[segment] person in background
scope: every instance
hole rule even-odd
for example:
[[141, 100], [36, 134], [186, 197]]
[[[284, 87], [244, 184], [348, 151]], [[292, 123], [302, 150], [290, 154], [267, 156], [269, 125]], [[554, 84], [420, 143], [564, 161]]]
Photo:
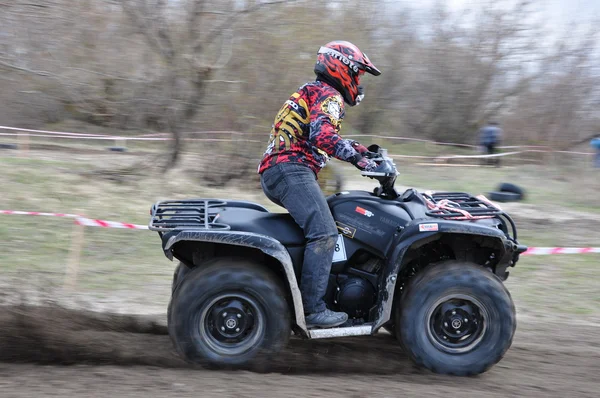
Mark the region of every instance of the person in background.
[[600, 136], [597, 136], [590, 141], [591, 146], [596, 150], [596, 153], [594, 157], [594, 167], [596, 168], [600, 168]]
[[[479, 134], [479, 142], [481, 146], [485, 151], [487, 155], [491, 155], [495, 154], [498, 145], [501, 139], [503, 132], [499, 126], [498, 122], [491, 120], [488, 124], [481, 128]], [[496, 164], [496, 167], [499, 167], [500, 163], [500, 157], [488, 157], [486, 164]]]

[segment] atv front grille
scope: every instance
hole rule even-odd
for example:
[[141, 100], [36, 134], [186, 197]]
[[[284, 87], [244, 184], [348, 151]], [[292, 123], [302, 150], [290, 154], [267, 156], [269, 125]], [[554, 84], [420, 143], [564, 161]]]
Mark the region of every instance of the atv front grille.
[[175, 200], [160, 201], [153, 205], [151, 212], [151, 219], [149, 225], [149, 229], [155, 231], [169, 231], [177, 229], [200, 229], [223, 230], [229, 230], [230, 226], [226, 224], [217, 222], [219, 218], [219, 214], [216, 208], [223, 207], [228, 204], [225, 201], [200, 199], [201, 200], [183, 200], [179, 201]]

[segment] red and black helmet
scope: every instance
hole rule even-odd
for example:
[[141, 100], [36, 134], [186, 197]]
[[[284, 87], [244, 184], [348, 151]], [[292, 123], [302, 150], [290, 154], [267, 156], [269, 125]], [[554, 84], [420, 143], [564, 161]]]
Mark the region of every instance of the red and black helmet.
[[323, 46], [319, 49], [314, 71], [318, 78], [328, 83], [338, 90], [342, 95], [346, 103], [353, 106], [359, 103], [364, 97], [362, 86], [360, 86], [360, 76], [366, 72], [376, 76], [382, 74], [371, 62], [365, 53], [364, 53], [355, 45], [347, 41], [332, 41]]

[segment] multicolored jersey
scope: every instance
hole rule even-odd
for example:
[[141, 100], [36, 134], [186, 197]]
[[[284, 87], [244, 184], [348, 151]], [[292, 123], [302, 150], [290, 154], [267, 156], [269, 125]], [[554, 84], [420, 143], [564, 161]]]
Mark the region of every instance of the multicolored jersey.
[[344, 102], [339, 92], [325, 82], [315, 81], [303, 85], [285, 102], [275, 118], [267, 148], [257, 169], [260, 174], [273, 165], [286, 162], [293, 162], [305, 164], [317, 174], [331, 157], [356, 164], [363, 156], [352, 146], [356, 141], [344, 139], [338, 134], [345, 114]]

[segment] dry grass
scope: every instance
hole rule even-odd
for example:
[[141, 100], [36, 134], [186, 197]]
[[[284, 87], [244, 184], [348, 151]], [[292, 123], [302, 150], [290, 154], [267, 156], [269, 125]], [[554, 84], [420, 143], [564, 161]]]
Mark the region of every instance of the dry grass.
[[[174, 265], [163, 256], [158, 235], [149, 231], [87, 228], [76, 290], [71, 292], [61, 290], [70, 249], [73, 226], [70, 220], [44, 217], [2, 216], [0, 227], [0, 285], [14, 284], [14, 278], [19, 277], [20, 288], [30, 291], [39, 286], [52, 288], [55, 294], [78, 302], [80, 307], [126, 312], [164, 313], [168, 299], [170, 282]], [[0, 209], [79, 213], [95, 218], [147, 224], [150, 206], [158, 199], [196, 197], [241, 198], [263, 203], [272, 211], [284, 211], [267, 200], [253, 180], [239, 189], [234, 186], [218, 189], [203, 186], [197, 174], [212, 171], [205, 160], [187, 152], [179, 169], [162, 175], [149, 168], [124, 183], [90, 174], [92, 170], [128, 167], [140, 159], [133, 153], [69, 153], [50, 151], [32, 151], [29, 158], [20, 158], [14, 151], [0, 153], [0, 185], [5, 188], [0, 200]], [[449, 168], [416, 166], [397, 161], [400, 171], [397, 185], [444, 190], [460, 190], [483, 194], [505, 180], [526, 186], [528, 193], [526, 204], [509, 206], [516, 216], [523, 243], [533, 246], [600, 245], [596, 214], [600, 209], [593, 199], [600, 183], [593, 170], [583, 168], [577, 173], [565, 168], [560, 173], [536, 166], [516, 168]], [[598, 255], [523, 257], [509, 279], [508, 284], [521, 312], [539, 316], [549, 313], [595, 320], [599, 317], [600, 288], [596, 282]], [[372, 189], [374, 182], [358, 175], [351, 165], [342, 165], [350, 189]], [[555, 219], [565, 213], [572, 219]], [[567, 211], [564, 206], [584, 212]], [[534, 218], [523, 209], [537, 213]]]

